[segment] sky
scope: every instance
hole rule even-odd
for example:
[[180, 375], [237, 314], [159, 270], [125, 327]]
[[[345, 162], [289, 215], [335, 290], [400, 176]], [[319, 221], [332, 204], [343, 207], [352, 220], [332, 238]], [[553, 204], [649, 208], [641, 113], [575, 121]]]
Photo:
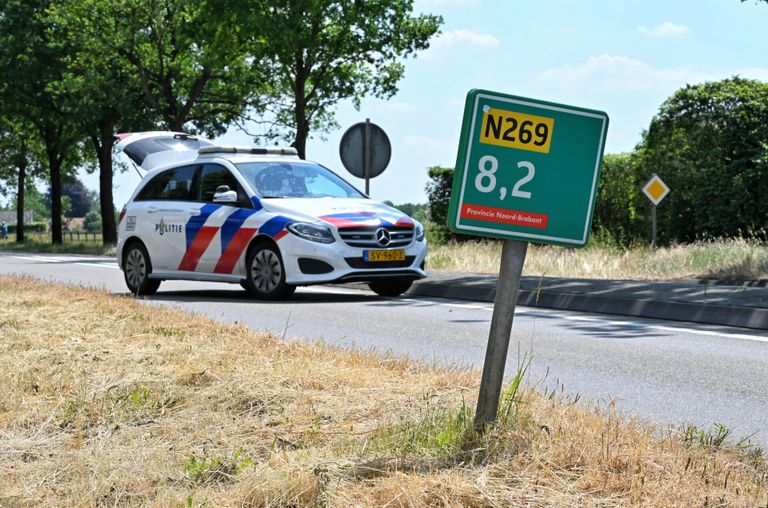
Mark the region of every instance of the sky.
[[[364, 100], [358, 112], [349, 102], [339, 103], [336, 118], [341, 127], [320, 138], [317, 134], [307, 145], [307, 157], [331, 168], [362, 190], [365, 182], [348, 174], [339, 160], [339, 141], [347, 128], [368, 118], [387, 133], [392, 146], [392, 158], [385, 172], [370, 182], [372, 198], [401, 203], [426, 203], [427, 169], [432, 166], [455, 166], [464, 104], [467, 91], [476, 88], [604, 111], [611, 117], [605, 153], [632, 152], [662, 102], [684, 85], [723, 79], [737, 75], [768, 82], [768, 2], [727, 0], [415, 0], [414, 12], [440, 14], [444, 20], [440, 34], [434, 38], [429, 49], [406, 61], [405, 77], [399, 82], [399, 92], [388, 100]], [[126, 202], [141, 179], [132, 169], [115, 177], [115, 204], [119, 209]], [[253, 145], [252, 137], [232, 129], [216, 140], [224, 144]], [[89, 188], [98, 189], [98, 176], [81, 173], [81, 178]]]

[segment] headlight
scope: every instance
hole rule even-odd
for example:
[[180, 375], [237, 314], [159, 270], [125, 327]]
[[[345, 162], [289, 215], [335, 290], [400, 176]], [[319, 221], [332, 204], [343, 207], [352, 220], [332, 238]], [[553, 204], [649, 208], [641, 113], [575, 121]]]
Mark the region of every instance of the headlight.
[[335, 240], [331, 232], [328, 228], [308, 223], [298, 222], [288, 224], [287, 229], [294, 234], [306, 240], [324, 243], [333, 243]]
[[420, 242], [424, 240], [425, 236], [424, 226], [420, 223], [415, 221], [415, 237], [416, 241]]

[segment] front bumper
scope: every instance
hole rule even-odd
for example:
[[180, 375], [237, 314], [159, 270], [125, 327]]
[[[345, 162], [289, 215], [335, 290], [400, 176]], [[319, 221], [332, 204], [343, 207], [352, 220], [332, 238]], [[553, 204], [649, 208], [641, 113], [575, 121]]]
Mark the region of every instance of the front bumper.
[[365, 262], [364, 251], [373, 249], [352, 247], [340, 240], [327, 244], [309, 241], [289, 233], [279, 240], [278, 243], [286, 270], [286, 283], [293, 285], [305, 285], [342, 282], [363, 282], [391, 278], [416, 280], [427, 276], [424, 265], [428, 250], [426, 241], [412, 241], [409, 245], [392, 249], [374, 249], [378, 250], [404, 250], [406, 261]]

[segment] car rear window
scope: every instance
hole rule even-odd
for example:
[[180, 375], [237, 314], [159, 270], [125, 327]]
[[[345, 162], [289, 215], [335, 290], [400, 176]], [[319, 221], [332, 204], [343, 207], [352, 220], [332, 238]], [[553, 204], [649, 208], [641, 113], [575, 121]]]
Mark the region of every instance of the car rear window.
[[147, 156], [154, 153], [170, 150], [184, 150], [197, 151], [200, 147], [213, 146], [209, 141], [196, 138], [192, 136], [172, 136], [165, 135], [161, 136], [143, 139], [131, 143], [122, 151], [140, 166]]

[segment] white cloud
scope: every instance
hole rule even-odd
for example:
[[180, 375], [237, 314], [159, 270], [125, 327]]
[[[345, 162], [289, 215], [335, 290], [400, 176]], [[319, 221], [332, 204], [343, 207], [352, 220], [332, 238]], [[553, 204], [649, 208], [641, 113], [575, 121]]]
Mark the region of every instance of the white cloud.
[[570, 89], [587, 85], [605, 91], [632, 91], [667, 90], [671, 87], [677, 87], [687, 83], [697, 83], [713, 79], [711, 75], [701, 72], [690, 66], [671, 68], [656, 68], [642, 61], [623, 56], [602, 55], [589, 57], [584, 63], [548, 69], [539, 75], [539, 79], [558, 83], [564, 88]]
[[683, 36], [691, 30], [687, 26], [683, 25], [679, 25], [671, 22], [666, 22], [657, 25], [650, 29], [644, 26], [639, 26], [639, 31], [645, 35], [653, 37], [673, 38]]
[[484, 47], [498, 47], [500, 44], [500, 40], [491, 34], [475, 32], [470, 30], [462, 29], [446, 32], [439, 35], [432, 43], [432, 48], [445, 48], [454, 47], [460, 45], [464, 45]]
[[768, 82], [768, 68], [762, 68], [754, 67], [740, 70], [736, 74], [749, 79], [754, 79], [765, 82]]

